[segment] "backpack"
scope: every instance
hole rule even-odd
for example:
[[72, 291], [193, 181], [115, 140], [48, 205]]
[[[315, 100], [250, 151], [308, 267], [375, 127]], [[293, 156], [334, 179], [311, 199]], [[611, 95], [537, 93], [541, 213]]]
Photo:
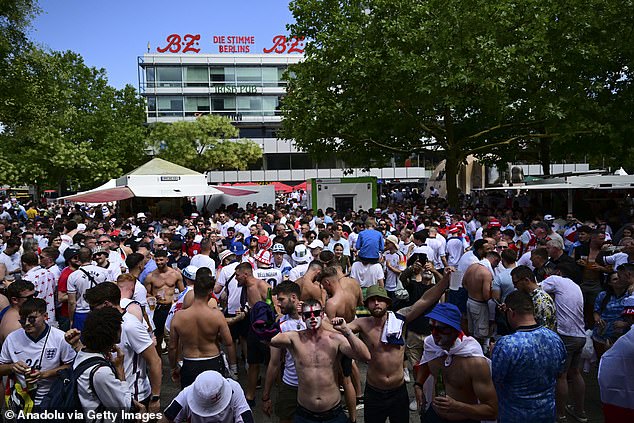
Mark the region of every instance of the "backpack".
[[269, 341], [280, 332], [280, 325], [276, 318], [277, 316], [270, 305], [263, 301], [258, 301], [253, 307], [250, 312], [251, 322], [251, 328], [257, 337], [259, 339], [263, 341]]
[[[83, 408], [80, 401], [78, 393], [78, 379], [86, 370], [93, 366], [89, 376], [89, 388], [94, 393], [93, 380], [95, 372], [100, 368], [106, 366], [112, 368], [112, 364], [102, 357], [92, 357], [85, 360], [78, 365], [75, 370], [71, 367], [59, 370], [50, 390], [42, 400], [40, 406], [40, 410], [53, 412], [57, 410], [63, 413], [83, 413]], [[67, 423], [66, 419], [52, 420], [57, 423]], [[100, 405], [97, 409], [98, 410], [104, 406]]]

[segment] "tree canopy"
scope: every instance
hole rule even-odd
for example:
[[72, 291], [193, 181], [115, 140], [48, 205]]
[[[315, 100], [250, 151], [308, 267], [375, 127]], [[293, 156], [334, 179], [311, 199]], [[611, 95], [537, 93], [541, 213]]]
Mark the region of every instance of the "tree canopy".
[[283, 107], [283, 128], [285, 137], [294, 139], [298, 146], [316, 155], [338, 153], [351, 166], [378, 166], [394, 154], [424, 153], [430, 150], [442, 150], [446, 159], [447, 185], [450, 204], [457, 204], [456, 175], [460, 164], [471, 154], [501, 158], [520, 155], [527, 146], [546, 139], [549, 148], [558, 143], [565, 149], [589, 136], [607, 136], [613, 129], [608, 118], [610, 107], [631, 80], [629, 61], [618, 48], [618, 38], [631, 32], [631, 10], [623, 12], [624, 5], [609, 4], [600, 0], [568, 1], [525, 0], [521, 1], [459, 0], [450, 2], [405, 0], [295, 0], [289, 5], [297, 23], [288, 26], [292, 35], [307, 37], [305, 60], [289, 68], [292, 73]]
[[200, 172], [211, 170], [246, 169], [248, 164], [256, 161], [262, 157], [262, 150], [259, 145], [248, 139], [238, 139], [239, 131], [228, 118], [214, 115], [204, 115], [192, 121], [182, 121], [171, 123], [156, 123], [152, 126], [150, 136], [150, 146], [159, 157]]
[[11, 173], [4, 176], [4, 183], [20, 183], [56, 187], [71, 185], [75, 189], [86, 189], [134, 168], [145, 160], [145, 117], [143, 101], [131, 85], [119, 90], [108, 85], [104, 70], [86, 66], [81, 56], [72, 52], [48, 52], [32, 45], [15, 57], [8, 71], [8, 78], [13, 82], [12, 89], [5, 94], [9, 99], [0, 118], [4, 126], [0, 139], [3, 144], [2, 159], [10, 164]]
[[39, 11], [36, 0], [6, 0], [0, 7], [0, 141], [3, 147], [0, 151], [0, 184], [22, 184], [62, 188], [87, 189], [134, 168], [145, 160], [145, 120], [144, 103], [132, 86], [116, 89], [108, 85], [105, 70], [87, 66], [79, 54], [71, 52], [50, 51], [33, 44], [25, 34], [31, 20]]

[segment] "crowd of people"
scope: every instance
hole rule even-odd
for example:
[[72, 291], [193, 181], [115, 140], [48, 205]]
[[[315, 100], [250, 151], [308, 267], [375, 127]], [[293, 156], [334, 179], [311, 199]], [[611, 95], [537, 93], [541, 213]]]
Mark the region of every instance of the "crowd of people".
[[[14, 199], [2, 199], [0, 272], [3, 288], [0, 298], [0, 374], [6, 378], [5, 407], [17, 419], [62, 407], [60, 392], [72, 392], [75, 405], [86, 421], [123, 421], [145, 413], [162, 421], [253, 423], [255, 406], [282, 422], [355, 422], [362, 408], [365, 422], [407, 422], [417, 410], [422, 421], [587, 422], [584, 371], [597, 366], [605, 422], [633, 421], [634, 410], [634, 268], [634, 224], [627, 221], [610, 224], [602, 217], [582, 222], [570, 214], [560, 217], [514, 206], [506, 208], [466, 207], [453, 211], [437, 194], [427, 199], [409, 190], [396, 190], [382, 198], [382, 208], [338, 213], [331, 208], [314, 211], [303, 206], [301, 193], [272, 205], [224, 206], [213, 213], [197, 211], [189, 204], [183, 216], [153, 216], [146, 210], [127, 217], [113, 205], [26, 207]], [[181, 390], [168, 404], [161, 395], [164, 371]]]

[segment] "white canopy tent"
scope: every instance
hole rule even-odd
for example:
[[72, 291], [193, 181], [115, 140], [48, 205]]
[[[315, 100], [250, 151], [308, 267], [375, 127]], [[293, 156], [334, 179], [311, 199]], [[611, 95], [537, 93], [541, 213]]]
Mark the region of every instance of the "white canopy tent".
[[[72, 202], [95, 203], [101, 203], [124, 200], [135, 197], [158, 198], [170, 198], [221, 195], [223, 191], [207, 185], [206, 175], [161, 159], [155, 158], [129, 173], [118, 178], [111, 180], [97, 188], [61, 198]], [[248, 190], [233, 189], [235, 195], [235, 191], [242, 191], [246, 196], [253, 192]]]

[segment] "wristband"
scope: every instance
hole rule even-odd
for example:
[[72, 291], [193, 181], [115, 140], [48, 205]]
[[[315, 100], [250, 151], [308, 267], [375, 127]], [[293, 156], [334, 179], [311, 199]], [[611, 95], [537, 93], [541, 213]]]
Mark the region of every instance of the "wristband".
[[263, 402], [267, 402], [271, 400], [270, 396], [269, 398], [264, 399], [263, 397], [262, 400]]
[[345, 335], [343, 336], [347, 338], [351, 336], [352, 335], [352, 331], [350, 331], [346, 333], [342, 335]]
[[414, 386], [417, 387], [421, 388], [422, 391], [423, 388], [423, 384], [419, 383], [420, 382], [416, 382], [415, 381]]

